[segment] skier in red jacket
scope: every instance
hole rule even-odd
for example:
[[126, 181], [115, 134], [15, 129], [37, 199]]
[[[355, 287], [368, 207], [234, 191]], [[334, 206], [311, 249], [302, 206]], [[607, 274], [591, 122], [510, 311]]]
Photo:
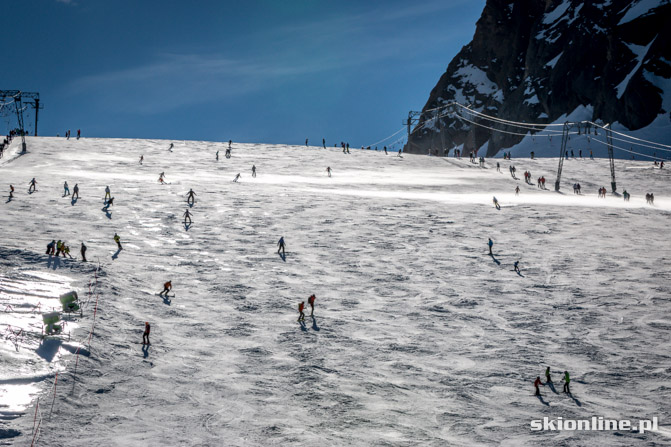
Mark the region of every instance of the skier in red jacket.
[[298, 321], [301, 322], [305, 320], [304, 309], [304, 302], [301, 302], [298, 307], [299, 313], [300, 313], [299, 316]]
[[308, 303], [311, 307], [311, 316], [313, 316], [314, 310], [314, 304], [316, 297], [313, 293], [308, 299]]

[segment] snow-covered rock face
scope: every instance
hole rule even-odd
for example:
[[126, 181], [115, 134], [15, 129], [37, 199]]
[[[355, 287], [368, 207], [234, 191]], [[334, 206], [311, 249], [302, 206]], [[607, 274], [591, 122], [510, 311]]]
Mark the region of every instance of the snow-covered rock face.
[[[483, 446], [593, 445], [598, 446], [664, 445], [668, 440], [671, 364], [671, 259], [667, 234], [671, 205], [671, 170], [640, 161], [616, 160], [618, 188], [633, 194], [630, 203], [617, 196], [597, 197], [597, 189], [611, 182], [608, 160], [571, 159], [564, 161], [562, 195], [523, 183], [524, 170], [554, 183], [557, 159], [513, 159], [519, 181], [509, 176], [510, 161], [488, 160], [483, 169], [465, 159], [387, 155], [382, 152], [295, 147], [233, 143], [232, 158], [223, 158], [227, 143], [179, 142], [169, 151], [169, 142], [153, 140], [27, 138], [28, 153], [16, 157], [17, 139], [0, 163], [0, 331], [8, 324], [39, 334], [41, 327], [34, 305], [50, 311], [57, 296], [72, 287], [84, 298], [99, 262], [97, 320], [89, 351], [80, 357], [75, 382], [73, 349], [92, 329], [93, 297], [73, 324], [71, 342], [41, 344], [35, 337], [0, 338], [0, 444], [31, 445], [36, 396], [41, 398], [40, 446]], [[598, 416], [627, 419], [659, 417], [663, 432], [531, 432], [529, 422], [544, 416], [583, 419]], [[569, 370], [575, 399], [543, 387], [543, 402], [533, 396], [533, 380], [551, 366], [557, 391], [561, 393], [560, 373]], [[76, 248], [85, 240], [89, 262], [62, 258], [59, 263], [45, 255], [45, 244], [56, 237]], [[297, 322], [297, 304], [315, 293], [315, 321], [307, 315], [304, 329]], [[196, 194], [192, 225], [186, 231], [182, 217], [190, 187]], [[63, 182], [81, 188], [78, 202], [63, 196]], [[140, 346], [145, 320], [151, 323], [151, 347]], [[116, 201], [106, 213], [101, 202], [107, 185]], [[172, 280], [172, 298], [157, 296], [166, 280]], [[286, 239], [286, 261], [277, 256], [278, 237]], [[115, 259], [114, 232], [119, 234], [124, 248]], [[28, 195], [28, 181], [35, 176], [38, 191]], [[581, 182], [583, 196], [570, 193], [574, 182]], [[655, 192], [655, 206], [645, 204], [646, 192]], [[494, 239], [493, 258], [488, 255], [487, 238]], [[521, 260], [521, 276], [512, 271], [515, 260]], [[55, 399], [49, 391], [59, 370]], [[8, 183], [16, 187], [13, 200], [8, 200]], [[501, 211], [491, 204], [496, 195]]]
[[[439, 123], [423, 126], [424, 121], [435, 121], [435, 112], [426, 112], [450, 101], [471, 104], [475, 110], [514, 121], [542, 123], [550, 123], [582, 106], [590, 107], [594, 114], [589, 119], [611, 123], [616, 122], [631, 130], [643, 129], [661, 115], [669, 122], [671, 93], [671, 2], [667, 0], [598, 0], [587, 2], [572, 0], [549, 0], [545, 2], [534, 0], [488, 0], [477, 26], [473, 40], [456, 55], [431, 93], [420, 119], [421, 129], [413, 134], [407, 152], [425, 154], [430, 152], [437, 154], [463, 144], [463, 153], [484, 149], [479, 155], [491, 156], [520, 142], [521, 136], [498, 132], [464, 122], [452, 117], [446, 117]], [[666, 136], [665, 144], [671, 144], [671, 136]], [[504, 130], [520, 130], [496, 126]]]

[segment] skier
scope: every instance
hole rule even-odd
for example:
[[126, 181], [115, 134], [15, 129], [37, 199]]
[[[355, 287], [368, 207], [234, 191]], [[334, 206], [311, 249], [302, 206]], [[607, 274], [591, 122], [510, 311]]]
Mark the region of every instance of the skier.
[[490, 237], [488, 241], [489, 253], [489, 254], [493, 256], [492, 250], [493, 244], [493, 242]]
[[10, 185], [9, 199], [11, 200], [13, 197], [14, 188], [13, 185], [10, 184], [9, 187]]
[[106, 186], [105, 191], [105, 195], [104, 199], [107, 199], [111, 198], [111, 194], [109, 186]]
[[228, 145], [228, 149], [230, 152], [232, 144], [232, 140], [229, 140]]
[[234, 179], [233, 182], [238, 182], [238, 180], [241, 176], [241, 175], [239, 172]]
[[566, 394], [571, 394], [569, 386], [570, 382], [570, 377], [568, 372], [566, 370], [564, 373], [564, 380], [565, 382], [563, 388], [563, 392], [568, 393]]
[[225, 157], [228, 159], [232, 158], [231, 157], [231, 149], [229, 148], [227, 149], [226, 149], [225, 153]]
[[119, 250], [123, 249], [122, 248], [120, 241], [120, 238], [116, 232], [113, 238], [114, 240], [117, 244]]
[[590, 159], [593, 160], [594, 159], [593, 156], [592, 150], [590, 150]]
[[535, 389], [535, 396], [539, 396], [541, 395], [540, 392], [539, 385], [543, 384], [542, 383], [540, 379], [540, 377], [537, 377], [534, 383]]
[[398, 152], [397, 157], [403, 158], [402, 157], [402, 148], [400, 148]]
[[69, 187], [67, 183], [67, 181], [65, 181], [64, 184], [64, 192], [63, 196], [70, 195], [70, 192]]
[[143, 161], [143, 157], [144, 158], [142, 154], [139, 160], [139, 164], [142, 165]]
[[150, 327], [151, 329], [149, 322], [145, 322], [145, 327], [143, 335], [143, 340], [142, 344], [144, 345], [146, 344], [150, 344], [149, 338], [150, 332]]
[[73, 189], [73, 193], [72, 198], [74, 201], [75, 197], [77, 200], [79, 197], [79, 189], [78, 184], [75, 184], [74, 188]]
[[29, 184], [29, 188], [28, 192], [30, 193], [36, 191], [36, 181], [34, 177]]
[[630, 195], [625, 189], [623, 192], [623, 195], [624, 201], [629, 201]]
[[322, 139], [323, 148], [325, 149], [326, 148], [325, 145], [325, 138]]
[[87, 248], [84, 243], [85, 242], [82, 242], [80, 250], [80, 253], [82, 257], [82, 261], [85, 262], [87, 262], [85, 254], [87, 249]]
[[493, 197], [493, 202], [497, 210], [500, 210], [500, 206], [497, 199], [495, 198], [497, 197]]
[[498, 161], [497, 164], [496, 168], [497, 172], [501, 172], [500, 169], [500, 164]]
[[519, 186], [516, 186], [515, 193], [515, 195], [519, 195], [520, 190]]
[[304, 302], [301, 302], [298, 307], [299, 312], [299, 316], [297, 321], [301, 322], [305, 320], [304, 309]]
[[217, 150], [216, 155], [216, 159], [218, 162], [219, 158], [219, 150]]
[[308, 299], [308, 303], [311, 307], [311, 316], [313, 316], [314, 310], [314, 302], [316, 298], [316, 297], [313, 293]]
[[175, 144], [171, 143], [170, 142], [169, 151], [172, 152], [172, 150], [174, 146], [174, 145]]
[[387, 151], [387, 147], [385, 145], [384, 148], [385, 155], [388, 155]]
[[329, 167], [327, 167], [326, 171], [328, 175], [328, 177], [331, 177], [331, 168]]
[[252, 167], [252, 177], [254, 177], [255, 179], [256, 175], [256, 168], [254, 164]]
[[519, 274], [520, 274], [519, 264], [519, 260], [518, 260], [514, 262], [514, 271]]
[[191, 218], [192, 214], [190, 213], [188, 208], [187, 207], [186, 211], [183, 216], [184, 216], [184, 225], [187, 225], [187, 219], [188, 221], [188, 225], [191, 225], [192, 223]]
[[70, 252], [69, 246], [65, 245], [63, 251], [63, 257], [67, 256], [66, 255], [72, 259], [72, 255], [71, 257]]
[[164, 288], [163, 290], [159, 295], [167, 294], [170, 290], [171, 292], [172, 286], [171, 281], [166, 281], [168, 282], [164, 283]]
[[44, 254], [49, 254], [53, 252], [55, 244], [55, 240], [52, 240], [47, 246], [46, 253]]
[[187, 203], [189, 203], [192, 205], [194, 204], [195, 200], [195, 193], [191, 188], [190, 190], [187, 194]]
[[549, 365], [546, 369], [545, 374], [546, 379], [546, 383], [552, 383], [551, 377], [550, 374], [550, 368]]
[[57, 257], [61, 254], [63, 247], [63, 242], [60, 240], [58, 240], [56, 244], [56, 251], [55, 256]]
[[282, 236], [278, 242], [278, 254], [279, 254], [281, 250], [283, 257], [285, 254], [285, 242], [283, 238]]
[[305, 146], [308, 147], [308, 139], [306, 138], [305, 142]]
[[77, 131], [77, 140], [79, 140], [81, 136], [81, 131], [79, 128]]
[[158, 181], [160, 182], [158, 183], [165, 184], [164, 175], [164, 173], [162, 172], [159, 177]]

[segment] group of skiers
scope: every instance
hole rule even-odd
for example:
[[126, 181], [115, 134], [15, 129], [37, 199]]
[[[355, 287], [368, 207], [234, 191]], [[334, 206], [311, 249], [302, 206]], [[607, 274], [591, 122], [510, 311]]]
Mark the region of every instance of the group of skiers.
[[574, 194], [581, 194], [581, 185], [578, 183], [574, 183], [573, 186], [573, 190]]
[[[541, 396], [539, 385], [552, 385], [553, 383], [551, 377], [551, 373], [549, 365], [545, 372], [546, 381], [544, 384], [541, 380], [539, 375], [534, 382], [535, 392], [535, 396]], [[564, 371], [564, 376], [562, 380], [564, 379], [563, 392], [570, 395], [571, 394], [570, 387], [570, 383], [571, 381], [569, 373], [566, 371]]]
[[598, 191], [598, 197], [603, 198], [605, 198], [607, 193], [607, 189], [604, 187], [600, 187]]
[[[69, 140], [71, 135], [71, 131], [68, 129], [65, 133], [65, 138]], [[79, 140], [81, 136], [81, 131], [79, 128], [77, 131], [77, 137], [76, 135], [77, 140]]]
[[651, 204], [649, 205], [654, 205], [654, 197], [653, 193], [646, 193], [646, 203]]
[[[57, 240], [59, 241], [53, 240], [46, 246], [46, 255], [54, 255], [57, 257], [60, 255], [65, 258], [66, 256], [72, 259], [72, 257], [70, 254], [70, 249], [68, 245], [66, 245], [65, 241]], [[81, 252], [83, 261], [86, 262], [85, 254], [86, 250], [86, 247], [82, 241]]]

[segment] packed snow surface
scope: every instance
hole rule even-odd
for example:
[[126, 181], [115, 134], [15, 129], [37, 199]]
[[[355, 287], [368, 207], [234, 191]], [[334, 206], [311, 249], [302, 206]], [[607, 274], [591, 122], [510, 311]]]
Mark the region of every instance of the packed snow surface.
[[[617, 190], [631, 192], [630, 203], [613, 193], [598, 199], [597, 188], [611, 185], [608, 160], [571, 159], [564, 161], [561, 193], [542, 189], [511, 178], [508, 167], [515, 164], [520, 180], [526, 170], [553, 188], [558, 159], [487, 160], [485, 168], [458, 159], [359, 151], [234, 143], [230, 160], [223, 157], [227, 143], [179, 142], [169, 151], [169, 141], [151, 140], [28, 138], [28, 153], [16, 156], [17, 140], [0, 166], [3, 195], [13, 183], [16, 197], [0, 201], [0, 330], [23, 328], [30, 337], [4, 336], [0, 366], [0, 444], [27, 446], [32, 440], [37, 397], [41, 398], [36, 445], [52, 446], [483, 445], [666, 445], [670, 440], [671, 322], [670, 173], [647, 162], [616, 160]], [[631, 420], [659, 418], [659, 432], [532, 432], [529, 421], [545, 417], [582, 419], [594, 416]], [[58, 294], [73, 287], [85, 302], [83, 317], [73, 316], [68, 336], [41, 339], [40, 309], [54, 308]], [[87, 242], [89, 262], [45, 256], [46, 244], [53, 239], [67, 240], [75, 256], [82, 241]], [[533, 396], [533, 380], [551, 366], [556, 390], [542, 385], [542, 399]], [[308, 310], [305, 325], [297, 323], [297, 304], [316, 293], [314, 320]], [[196, 194], [191, 227], [181, 223], [190, 187]], [[571, 372], [573, 396], [561, 393], [563, 370]], [[62, 196], [65, 181], [80, 188], [80, 200]], [[152, 323], [151, 346], [140, 345], [145, 320]], [[106, 212], [102, 207], [106, 184], [116, 199]], [[99, 297], [94, 335], [86, 341], [93, 322], [93, 296]], [[276, 243], [283, 235], [287, 245], [285, 260], [277, 254]], [[157, 296], [168, 279], [175, 288], [168, 298]], [[29, 180], [36, 177], [37, 192], [27, 194]], [[580, 181], [583, 195], [574, 195], [570, 185]], [[124, 250], [118, 251], [112, 237], [118, 232]], [[654, 206], [644, 202], [646, 192], [655, 193]], [[494, 239], [493, 257], [487, 254], [487, 238]], [[75, 352], [81, 347], [75, 380]], [[500, 211], [491, 204], [493, 195], [501, 203]], [[156, 181], [163, 171], [167, 185]], [[519, 259], [521, 275], [512, 270]]]

